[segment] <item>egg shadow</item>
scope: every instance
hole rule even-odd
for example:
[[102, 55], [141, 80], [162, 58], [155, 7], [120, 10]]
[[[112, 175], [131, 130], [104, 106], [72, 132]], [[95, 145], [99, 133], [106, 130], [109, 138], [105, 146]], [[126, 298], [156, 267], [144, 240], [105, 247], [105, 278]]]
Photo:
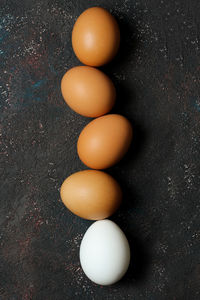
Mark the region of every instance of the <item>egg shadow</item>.
[[146, 145], [148, 142], [148, 135], [146, 129], [140, 124], [139, 123], [129, 119], [130, 123], [131, 122], [133, 129], [133, 138], [130, 146], [127, 152], [120, 162], [118, 164], [118, 168], [128, 167], [134, 167], [134, 163], [144, 156], [145, 149]]
[[131, 255], [130, 264], [128, 269], [125, 275], [118, 284], [128, 285], [131, 282], [135, 282], [135, 284], [144, 282], [146, 278], [148, 270], [152, 260], [152, 255], [149, 249], [142, 240], [138, 236], [138, 232], [132, 228], [127, 228], [127, 221], [126, 223], [122, 220], [118, 220], [120, 219], [116, 217], [112, 219], [118, 224], [125, 234], [129, 242], [130, 249]]
[[131, 238], [128, 233], [127, 235], [127, 239], [128, 237], [129, 241], [132, 257], [131, 259], [129, 268], [124, 278], [124, 283], [126, 279], [130, 280], [134, 279], [137, 281], [143, 282], [145, 279], [147, 274], [148, 266], [149, 266], [152, 259], [150, 254], [145, 246], [139, 238], [135, 237]]
[[120, 66], [124, 65], [129, 64], [130, 57], [133, 55], [133, 60], [134, 58], [134, 54], [139, 45], [139, 41], [137, 37], [138, 35], [138, 31], [136, 30], [136, 26], [131, 19], [131, 26], [129, 20], [127, 19], [127, 15], [120, 13], [120, 18], [114, 14], [113, 14], [115, 18], [116, 19], [120, 29], [120, 44], [119, 49], [115, 57], [107, 64], [100, 67], [101, 70], [106, 73], [111, 77], [112, 80], [113, 76], [113, 70], [120, 70]]
[[131, 283], [135, 283], [135, 285], [143, 283], [146, 280], [148, 272], [148, 267], [150, 266], [152, 259], [152, 254], [148, 251], [147, 250], [144, 243], [141, 242], [141, 240], [135, 237], [130, 240], [130, 238], [128, 234], [127, 237], [129, 239], [129, 243], [131, 252], [131, 258], [129, 267], [126, 273], [119, 283], [120, 284], [125, 286]]

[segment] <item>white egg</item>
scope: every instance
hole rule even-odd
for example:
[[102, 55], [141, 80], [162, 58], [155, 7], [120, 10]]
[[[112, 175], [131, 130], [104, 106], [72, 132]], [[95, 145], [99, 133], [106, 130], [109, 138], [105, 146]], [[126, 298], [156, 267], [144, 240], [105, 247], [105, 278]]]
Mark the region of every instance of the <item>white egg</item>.
[[97, 221], [90, 226], [86, 232], [82, 240], [80, 247], [80, 260], [82, 268], [87, 277], [94, 282], [101, 285], [109, 285], [114, 283], [120, 280], [126, 272], [128, 268], [130, 261], [130, 249], [129, 244], [125, 235], [119, 227], [115, 223], [107, 219], [103, 220]]

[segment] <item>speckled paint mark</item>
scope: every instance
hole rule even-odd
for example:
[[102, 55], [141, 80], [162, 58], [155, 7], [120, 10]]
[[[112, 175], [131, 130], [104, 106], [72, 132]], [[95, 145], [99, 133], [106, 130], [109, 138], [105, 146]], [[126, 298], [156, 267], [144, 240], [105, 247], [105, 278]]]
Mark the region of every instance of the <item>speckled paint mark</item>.
[[186, 184], [187, 189], [193, 189], [195, 175], [193, 173], [194, 165], [192, 165], [184, 164], [185, 173], [184, 176], [184, 180]]
[[171, 199], [174, 200], [175, 200], [175, 199], [178, 194], [179, 193], [178, 188], [176, 184], [171, 177], [168, 177], [168, 191]]

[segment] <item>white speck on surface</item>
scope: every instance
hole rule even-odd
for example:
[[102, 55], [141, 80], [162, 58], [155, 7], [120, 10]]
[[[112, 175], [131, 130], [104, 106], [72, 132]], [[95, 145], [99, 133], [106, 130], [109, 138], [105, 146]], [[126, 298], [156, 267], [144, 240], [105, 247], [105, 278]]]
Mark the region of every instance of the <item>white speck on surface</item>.
[[194, 180], [195, 176], [192, 171], [193, 167], [192, 165], [184, 164], [184, 180], [186, 184], [188, 190], [189, 189], [193, 189]]

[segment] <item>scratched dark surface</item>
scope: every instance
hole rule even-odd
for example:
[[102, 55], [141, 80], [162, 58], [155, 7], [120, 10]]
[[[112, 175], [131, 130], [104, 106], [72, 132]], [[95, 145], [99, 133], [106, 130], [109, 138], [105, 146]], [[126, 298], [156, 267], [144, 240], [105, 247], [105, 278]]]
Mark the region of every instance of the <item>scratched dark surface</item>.
[[[0, 48], [1, 142], [0, 223], [0, 300], [61, 300], [65, 299], [126, 300], [200, 300], [200, 157], [200, 113], [199, 72], [200, 53], [199, 24], [200, 6], [198, 0], [191, 1], [181, 0], [122, 1], [116, 0], [102, 1], [22, 0], [18, 1], [0, 0]], [[97, 5], [103, 6], [113, 13], [120, 25], [122, 37], [120, 52], [115, 60], [103, 69], [113, 80], [117, 88], [118, 96], [114, 111], [123, 114], [131, 120], [135, 131], [133, 145], [126, 157], [109, 171], [122, 185], [124, 192], [124, 204], [112, 218], [124, 231], [130, 242], [132, 254], [131, 265], [127, 274], [121, 282], [109, 287], [101, 287], [90, 282], [82, 272], [79, 262], [79, 246], [83, 235], [91, 222], [80, 219], [69, 212], [62, 204], [59, 197], [59, 188], [63, 180], [72, 173], [85, 168], [78, 158], [76, 151], [76, 141], [80, 132], [89, 119], [82, 117], [71, 111], [63, 101], [60, 91], [60, 80], [65, 71], [79, 63], [72, 51], [71, 42], [71, 31], [76, 18], [84, 9]]]

